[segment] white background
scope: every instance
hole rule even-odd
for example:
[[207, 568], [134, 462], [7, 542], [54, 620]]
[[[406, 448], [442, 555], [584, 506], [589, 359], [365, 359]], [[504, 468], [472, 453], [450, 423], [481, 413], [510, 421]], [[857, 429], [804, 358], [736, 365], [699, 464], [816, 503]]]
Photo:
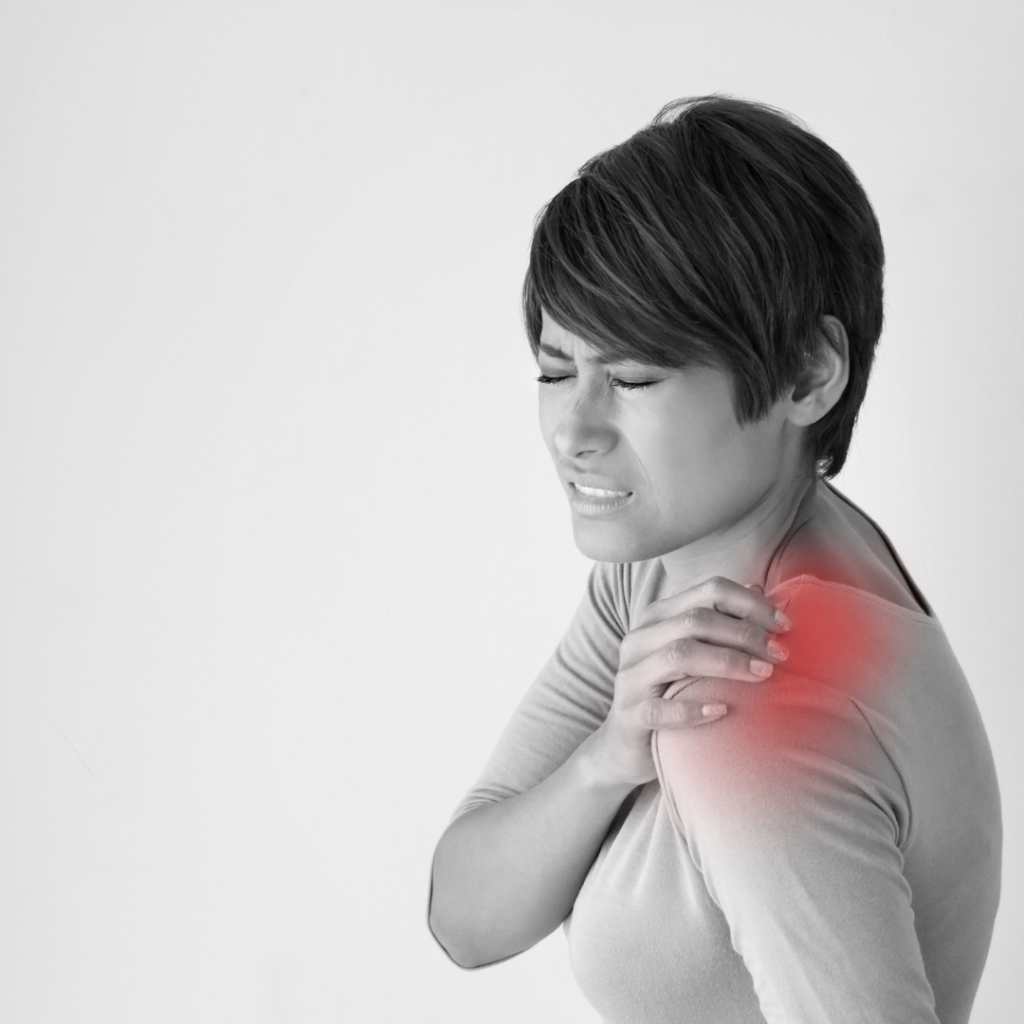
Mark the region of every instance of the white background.
[[535, 425], [533, 372], [517, 306], [534, 215], [586, 159], [642, 127], [668, 99], [719, 90], [794, 111], [852, 163], [876, 206], [888, 251], [887, 322], [877, 369], [841, 488], [884, 524], [944, 622], [982, 708], [1000, 772], [1006, 828], [1004, 898], [973, 1022], [1000, 1024], [1018, 1013], [1024, 909], [1020, 752], [1024, 493], [1021, 394], [1023, 4], [1015, 2], [604, 2], [577, 0], [494, 2], [59, 2], [6, 0], [0, 11], [0, 1012], [4, 1024], [593, 1021], [571, 977], [561, 933], [507, 964], [469, 974], [449, 964], [424, 925], [429, 865], [435, 841], [575, 609], [590, 564], [573, 548], [568, 515]]

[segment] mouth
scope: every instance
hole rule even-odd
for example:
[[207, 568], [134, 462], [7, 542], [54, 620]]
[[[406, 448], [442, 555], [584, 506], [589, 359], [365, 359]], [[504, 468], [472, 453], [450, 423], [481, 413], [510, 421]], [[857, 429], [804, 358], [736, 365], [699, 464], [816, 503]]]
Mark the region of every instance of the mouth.
[[592, 487], [575, 483], [570, 483], [570, 496], [572, 508], [576, 513], [586, 516], [597, 516], [616, 512], [631, 501], [634, 495], [632, 491], [623, 491]]
[[589, 487], [576, 483], [571, 484], [576, 493], [585, 497], [604, 500], [624, 498], [629, 496], [634, 492], [626, 491], [616, 491], [593, 487]]

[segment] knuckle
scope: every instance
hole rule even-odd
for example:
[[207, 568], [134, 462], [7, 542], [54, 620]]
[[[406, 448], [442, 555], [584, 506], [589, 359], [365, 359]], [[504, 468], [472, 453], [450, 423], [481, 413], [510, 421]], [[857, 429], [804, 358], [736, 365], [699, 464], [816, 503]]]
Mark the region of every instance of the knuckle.
[[699, 607], [692, 610], [692, 624], [695, 630], [705, 630], [711, 626], [715, 618], [715, 614], [712, 609], [705, 607]]
[[704, 622], [705, 618], [705, 609], [701, 608], [692, 608], [681, 614], [679, 618], [679, 624], [681, 628], [691, 632], [699, 629]]
[[689, 725], [692, 721], [693, 716], [692, 711], [692, 702], [686, 700], [679, 699], [664, 702], [670, 706], [667, 708], [665, 717], [670, 725]]
[[754, 646], [760, 644], [762, 639], [762, 630], [753, 623], [747, 621], [742, 624], [739, 630], [739, 639], [742, 644]]
[[674, 724], [688, 724], [691, 718], [691, 706], [689, 702], [681, 700], [672, 701], [672, 720]]
[[713, 588], [715, 593], [720, 596], [726, 594], [734, 585], [732, 580], [720, 575], [712, 577]]
[[675, 640], [666, 647], [666, 658], [669, 663], [673, 665], [678, 665], [688, 660], [692, 654], [693, 648], [693, 643], [691, 639], [684, 637]]
[[725, 664], [730, 677], [738, 679], [748, 679], [750, 676], [750, 656], [736, 651], [729, 651]]
[[661, 698], [654, 698], [645, 702], [642, 707], [643, 721], [646, 728], [651, 730], [656, 729], [660, 726], [662, 717]]

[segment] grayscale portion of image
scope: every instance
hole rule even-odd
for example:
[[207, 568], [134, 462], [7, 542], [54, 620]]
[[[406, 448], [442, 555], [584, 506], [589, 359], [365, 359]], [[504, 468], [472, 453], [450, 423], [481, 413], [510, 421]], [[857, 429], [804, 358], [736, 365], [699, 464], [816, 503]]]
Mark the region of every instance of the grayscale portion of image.
[[14, 1024], [433, 1022], [919, 1022], [1001, 1024], [1022, 1011], [1015, 954], [1024, 941], [1018, 723], [1024, 716], [1016, 643], [1024, 562], [1019, 326], [1024, 7], [998, 2], [820, 4], [545, 2], [12, 2], [0, 13], [0, 1020]]

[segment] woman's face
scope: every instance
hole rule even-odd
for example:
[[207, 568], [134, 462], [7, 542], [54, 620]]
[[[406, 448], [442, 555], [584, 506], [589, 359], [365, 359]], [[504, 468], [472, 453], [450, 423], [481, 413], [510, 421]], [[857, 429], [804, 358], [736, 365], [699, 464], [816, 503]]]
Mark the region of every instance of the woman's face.
[[[571, 505], [575, 541], [582, 554], [597, 561], [624, 562], [652, 558], [705, 539], [713, 545], [716, 537], [732, 532], [792, 485], [797, 465], [799, 440], [779, 403], [759, 422], [739, 426], [733, 411], [729, 378], [722, 370], [700, 367], [671, 370], [630, 362], [604, 363], [597, 351], [544, 315], [538, 363], [542, 376], [560, 380], [539, 385], [541, 430]], [[589, 495], [582, 489], [589, 486], [618, 493]]]

